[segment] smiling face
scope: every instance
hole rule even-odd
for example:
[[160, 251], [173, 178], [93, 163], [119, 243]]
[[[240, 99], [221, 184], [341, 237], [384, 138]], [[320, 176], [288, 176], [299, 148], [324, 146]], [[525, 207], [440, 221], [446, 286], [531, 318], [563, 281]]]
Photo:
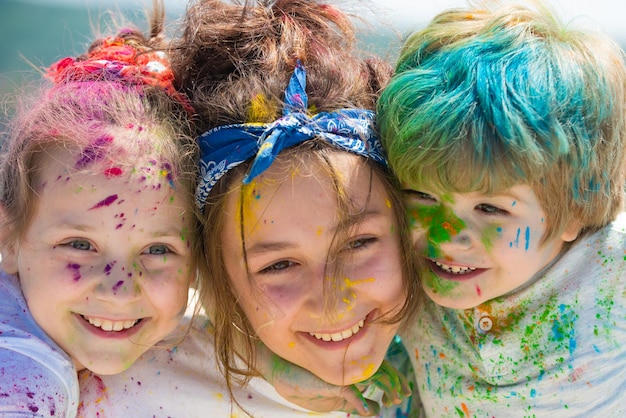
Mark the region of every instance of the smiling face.
[[430, 270], [421, 275], [424, 288], [431, 299], [442, 306], [458, 309], [472, 308], [515, 289], [524, 284], [558, 255], [566, 241], [571, 241], [577, 237], [578, 229], [572, 228], [556, 238], [542, 243], [547, 227], [544, 212], [532, 188], [525, 185], [517, 185], [500, 193], [489, 195], [476, 192], [468, 193], [455, 193], [444, 196], [437, 196], [426, 191], [407, 190], [407, 200], [418, 252], [429, 261]]
[[[331, 154], [329, 159], [354, 207], [348, 228], [340, 227], [336, 192], [326, 170], [317, 163], [302, 165], [296, 170], [279, 157], [269, 169], [244, 188], [242, 193], [235, 189], [227, 201], [226, 221], [221, 236], [224, 262], [238, 301], [257, 334], [270, 349], [283, 358], [309, 370], [322, 379], [333, 384], [349, 384], [367, 379], [377, 370], [399, 325], [381, 323], [382, 316], [396, 313], [405, 300], [399, 243], [396, 220], [388, 197], [381, 183], [358, 157], [342, 152]], [[245, 257], [242, 245], [242, 234], [245, 238]], [[339, 276], [331, 277], [335, 272], [341, 272]]]
[[184, 209], [184, 198], [170, 184], [171, 178], [167, 166], [146, 158], [144, 167], [136, 166], [103, 167], [96, 162], [86, 171], [68, 173], [68, 167], [78, 167], [82, 157], [77, 150], [54, 148], [42, 158], [34, 215], [18, 243], [3, 255], [3, 266], [9, 273], [18, 273], [24, 295], [34, 318], [47, 334], [71, 356], [78, 369], [87, 368], [99, 374], [118, 373], [129, 367], [140, 355], [171, 332], [180, 320], [186, 305], [188, 288], [192, 275], [189, 244], [187, 240], [190, 221]]

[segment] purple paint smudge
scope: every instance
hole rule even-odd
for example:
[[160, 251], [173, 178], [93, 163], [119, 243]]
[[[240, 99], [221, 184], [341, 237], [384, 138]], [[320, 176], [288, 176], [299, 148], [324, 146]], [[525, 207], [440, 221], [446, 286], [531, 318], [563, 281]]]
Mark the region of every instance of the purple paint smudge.
[[81, 267], [79, 264], [72, 263], [68, 264], [67, 263], [67, 268], [73, 271], [73, 279], [75, 282], [81, 279], [80, 268]]
[[99, 208], [100, 208], [104, 206], [108, 206], [118, 199], [118, 195], [115, 194], [107, 197], [103, 200], [99, 202], [95, 205], [88, 210], [91, 210]]
[[125, 281], [121, 280], [119, 281], [114, 285], [112, 289], [114, 291], [112, 292], [116, 292], [124, 283], [124, 282]]
[[111, 274], [111, 269], [112, 271], [113, 264], [107, 264], [104, 269], [104, 272], [107, 276]]
[[76, 162], [75, 168], [80, 169], [84, 168], [89, 164], [99, 160], [104, 156], [103, 147], [110, 145], [113, 141], [113, 137], [106, 135], [96, 139], [92, 144], [84, 150], [80, 159]]

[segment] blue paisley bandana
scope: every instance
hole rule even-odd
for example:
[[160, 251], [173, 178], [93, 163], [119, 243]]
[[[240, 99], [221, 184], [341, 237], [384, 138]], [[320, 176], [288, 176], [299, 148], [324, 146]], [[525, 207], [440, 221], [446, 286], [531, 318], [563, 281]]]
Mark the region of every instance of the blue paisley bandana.
[[196, 191], [196, 202], [199, 208], [203, 207], [210, 191], [221, 177], [229, 170], [254, 157], [251, 168], [244, 178], [242, 183], [247, 184], [271, 165], [278, 154], [284, 149], [318, 137], [342, 149], [371, 159], [386, 166], [383, 148], [374, 131], [374, 112], [363, 109], [343, 109], [333, 112], [322, 112], [311, 117], [306, 114], [308, 98], [305, 91], [306, 83], [306, 72], [302, 65], [298, 62], [285, 92], [285, 105], [282, 117], [271, 124], [239, 124], [220, 126], [203, 133], [198, 139], [200, 147], [200, 181]]

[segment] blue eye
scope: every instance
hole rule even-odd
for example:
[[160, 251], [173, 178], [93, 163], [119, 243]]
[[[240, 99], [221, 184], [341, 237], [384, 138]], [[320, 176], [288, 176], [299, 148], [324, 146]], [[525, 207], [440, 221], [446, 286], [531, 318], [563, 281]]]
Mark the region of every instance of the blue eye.
[[277, 262], [259, 271], [259, 273], [266, 274], [277, 273], [296, 265], [294, 262], [286, 260], [282, 260], [282, 261]]
[[88, 251], [92, 249], [91, 245], [88, 241], [84, 240], [74, 240], [69, 243], [69, 247], [70, 246], [75, 249], [84, 251]]
[[378, 239], [374, 237], [369, 237], [367, 238], [360, 238], [352, 241], [347, 244], [347, 249], [351, 250], [354, 249], [360, 249], [366, 247], [374, 242]]
[[170, 252], [169, 248], [166, 245], [162, 244], [156, 244], [158, 245], [153, 245], [148, 248], [147, 252], [152, 255], [162, 255]]

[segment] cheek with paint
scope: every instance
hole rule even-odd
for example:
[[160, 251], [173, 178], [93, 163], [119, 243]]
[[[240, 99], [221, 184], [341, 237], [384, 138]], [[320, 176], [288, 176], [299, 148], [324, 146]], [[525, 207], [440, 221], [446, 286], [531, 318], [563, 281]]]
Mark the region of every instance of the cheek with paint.
[[517, 228], [515, 234], [512, 238], [509, 243], [509, 247], [512, 249], [522, 249], [526, 251], [530, 248], [531, 238], [531, 231], [529, 226], [523, 228]]
[[[349, 312], [355, 308], [357, 303], [357, 294], [356, 290], [358, 286], [362, 286], [368, 283], [375, 283], [376, 279], [372, 277], [368, 278], [353, 280], [345, 276], [343, 280], [339, 281], [333, 288], [334, 291], [330, 294], [336, 294], [339, 298], [340, 305], [337, 314], [339, 320], [345, 313]], [[332, 278], [327, 278], [327, 280], [332, 280]]]
[[423, 286], [431, 290], [435, 294], [445, 297], [454, 297], [455, 293], [454, 290], [461, 284], [455, 281], [442, 279], [431, 271], [429, 270], [421, 275]]
[[421, 205], [415, 204], [408, 207], [409, 218], [412, 228], [425, 231], [427, 248], [426, 251], [426, 256], [430, 258], [438, 258], [442, 256], [440, 247], [442, 243], [451, 242], [453, 238], [463, 230], [466, 226], [465, 222], [454, 214], [452, 210], [445, 205], [441, 204], [435, 205]]
[[495, 244], [503, 237], [504, 231], [500, 225], [496, 224], [491, 224], [483, 229], [481, 236], [481, 242], [488, 253], [493, 249]]

